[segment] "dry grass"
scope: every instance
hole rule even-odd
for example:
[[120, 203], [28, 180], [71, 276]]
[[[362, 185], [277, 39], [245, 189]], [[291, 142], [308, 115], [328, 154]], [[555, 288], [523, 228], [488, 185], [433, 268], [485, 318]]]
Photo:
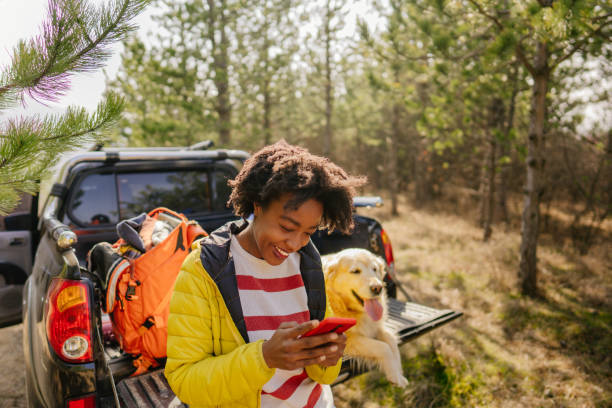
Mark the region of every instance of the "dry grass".
[[482, 232], [475, 222], [475, 213], [468, 211], [461, 215], [454, 214], [454, 208], [416, 209], [402, 203], [399, 217], [388, 217], [389, 207], [369, 212], [381, 220], [392, 240], [399, 278], [416, 301], [439, 308], [450, 308], [465, 312], [462, 318], [402, 347], [405, 373], [411, 384], [403, 390], [391, 386], [379, 373], [369, 373], [334, 388], [337, 407], [448, 407], [452, 406], [497, 407], [612, 407], [612, 256], [609, 242], [601, 242], [585, 256], [581, 256], [562, 239], [542, 234], [538, 251], [541, 299], [522, 298], [517, 289], [516, 280], [519, 258], [520, 233], [515, 219], [509, 232], [500, 226], [495, 228], [490, 242], [482, 243]]

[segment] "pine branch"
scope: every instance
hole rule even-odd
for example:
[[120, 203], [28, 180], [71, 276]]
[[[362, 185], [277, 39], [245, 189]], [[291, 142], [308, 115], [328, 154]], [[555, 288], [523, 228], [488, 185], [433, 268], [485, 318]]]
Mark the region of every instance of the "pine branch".
[[109, 8], [102, 6], [98, 11], [88, 3], [75, 0], [49, 0], [48, 21], [42, 25], [42, 34], [27, 42], [22, 40], [14, 49], [12, 64], [3, 70], [0, 80], [0, 109], [13, 105], [26, 93], [35, 99], [55, 101], [67, 91], [70, 85], [70, 78], [73, 73], [88, 72], [101, 68], [110, 55], [109, 45], [124, 38], [126, 34], [135, 28], [128, 22], [146, 6], [147, 0], [124, 0], [114, 3]]
[[[37, 117], [14, 120], [9, 120], [6, 126], [0, 130], [3, 135], [4, 142], [0, 145], [0, 180], [5, 180], [3, 170], [14, 173], [28, 168], [35, 159], [47, 156], [52, 157], [74, 148], [80, 148], [91, 142], [112, 126], [117, 121], [123, 106], [122, 100], [115, 94], [109, 93], [106, 99], [100, 103], [93, 114], [88, 114], [84, 108], [69, 107], [63, 115], [53, 115], [42, 118]], [[16, 177], [8, 177], [9, 182]]]
[[596, 29], [592, 30], [590, 34], [585, 36], [572, 47], [572, 49], [551, 64], [551, 70], [553, 70], [561, 63], [569, 58], [582, 48], [593, 36], [600, 35], [603, 29], [608, 25], [612, 24], [612, 18], [600, 24], [600, 26]]
[[[468, 0], [477, 10], [483, 16], [490, 20], [497, 26], [500, 31], [504, 31], [504, 26], [500, 20], [495, 16], [487, 12], [480, 3], [476, 0]], [[522, 44], [519, 40], [516, 46], [515, 51], [518, 58], [523, 64], [528, 71], [533, 75], [535, 75], [535, 70], [531, 63], [530, 63], [525, 55]]]
[[475, 0], [467, 0], [476, 7], [479, 13], [492, 21], [501, 30], [505, 29], [504, 28], [503, 24], [499, 21], [499, 19], [491, 14], [487, 13], [487, 11]]
[[[99, 104], [95, 113], [90, 117], [81, 118], [86, 115], [84, 108], [69, 108], [69, 114], [56, 120], [52, 119], [50, 126], [53, 130], [49, 131], [50, 136], [41, 139], [41, 141], [51, 141], [65, 139], [77, 139], [85, 135], [98, 135], [107, 130], [116, 123], [123, 108], [123, 101], [117, 94], [109, 93], [106, 100]], [[69, 132], [62, 132], [65, 128]], [[71, 126], [76, 123], [76, 127]], [[60, 129], [59, 133], [56, 129]]]
[[[41, 34], [28, 41], [21, 40], [13, 50], [12, 63], [0, 73], [0, 110], [13, 105], [27, 94], [36, 100], [55, 101], [69, 89], [71, 76], [76, 73], [92, 71], [103, 67], [110, 54], [109, 45], [122, 39], [135, 28], [130, 22], [147, 4], [149, 0], [109, 0], [111, 4], [95, 7], [85, 0], [49, 0], [47, 21], [41, 26]], [[70, 150], [83, 147], [97, 139], [117, 122], [124, 102], [115, 94], [109, 92], [93, 114], [89, 114], [84, 108], [70, 107], [62, 115], [38, 116], [7, 120], [0, 124], [0, 214], [5, 214], [19, 202], [20, 193], [36, 193], [39, 181], [56, 161], [58, 156]]]
[[36, 180], [40, 180], [46, 172], [48, 167], [53, 164], [60, 155], [68, 151], [85, 147], [116, 123], [123, 106], [123, 102], [117, 95], [109, 93], [106, 99], [100, 103], [94, 113], [90, 114], [83, 108], [69, 107], [63, 115], [51, 115], [43, 118], [37, 117], [23, 118], [8, 120], [0, 129], [0, 158], [0, 195], [6, 195], [6, 200], [0, 200], [0, 213], [6, 213], [8, 207], [2, 203], [6, 201], [16, 204], [15, 191], [32, 193], [36, 191]]

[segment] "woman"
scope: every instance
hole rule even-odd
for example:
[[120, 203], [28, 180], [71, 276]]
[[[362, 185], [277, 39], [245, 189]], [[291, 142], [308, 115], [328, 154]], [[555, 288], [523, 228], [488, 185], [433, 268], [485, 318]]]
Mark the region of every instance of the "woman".
[[[343, 334], [330, 333], [311, 337], [300, 336], [318, 325], [328, 312], [320, 256], [309, 237], [320, 227], [348, 232], [352, 227], [352, 198], [356, 187], [364, 184], [364, 179], [348, 176], [343, 170], [326, 159], [312, 155], [305, 150], [282, 141], [262, 149], [247, 160], [239, 174], [230, 184], [232, 192], [228, 203], [243, 220], [228, 223], [196, 243], [183, 265], [175, 286], [168, 323], [168, 356], [165, 373], [172, 388], [179, 398], [190, 406], [334, 407], [329, 384], [338, 376], [346, 339]], [[246, 220], [252, 214], [252, 222]]]

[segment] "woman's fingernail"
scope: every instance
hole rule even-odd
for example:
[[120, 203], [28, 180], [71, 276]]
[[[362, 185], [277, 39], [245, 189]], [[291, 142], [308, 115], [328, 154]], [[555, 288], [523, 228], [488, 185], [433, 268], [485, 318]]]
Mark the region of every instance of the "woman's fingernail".
[[323, 355], [319, 357], [320, 361], [323, 361], [327, 358], [325, 357], [327, 356]]
[[331, 347], [331, 352], [333, 352], [337, 351], [338, 347], [334, 345], [334, 346]]

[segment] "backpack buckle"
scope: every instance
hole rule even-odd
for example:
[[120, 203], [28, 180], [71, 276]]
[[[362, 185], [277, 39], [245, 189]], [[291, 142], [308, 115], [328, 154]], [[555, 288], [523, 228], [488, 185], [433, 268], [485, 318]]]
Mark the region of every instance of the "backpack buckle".
[[138, 296], [135, 295], [135, 291], [136, 287], [141, 285], [141, 282], [137, 280], [132, 281], [131, 279], [128, 285], [125, 296], [126, 300], [130, 301], [133, 300], [138, 299]]
[[149, 329], [155, 325], [155, 320], [153, 316], [150, 316], [146, 318], [146, 319], [138, 329], [138, 332], [140, 336], [144, 335]]
[[147, 329], [149, 329], [153, 326], [155, 325], [155, 321], [153, 317], [154, 316], [149, 316], [142, 325], [143, 326]]

